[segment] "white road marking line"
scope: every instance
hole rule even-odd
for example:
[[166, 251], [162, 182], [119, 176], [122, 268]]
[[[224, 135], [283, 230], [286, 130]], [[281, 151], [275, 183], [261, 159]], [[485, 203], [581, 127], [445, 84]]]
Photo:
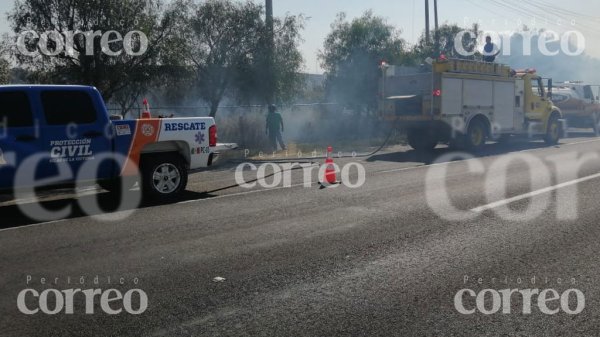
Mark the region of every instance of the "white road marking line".
[[[230, 197], [250, 194], [262, 192], [272, 191], [296, 187], [305, 185], [303, 183], [299, 183], [297, 184], [293, 184], [289, 186], [283, 186], [274, 188], [254, 190], [242, 192], [228, 194], [212, 197], [200, 199], [195, 199], [179, 202], [173, 204], [171, 205], [187, 204], [191, 203], [211, 200], [224, 198], [226, 197]], [[311, 186], [315, 184], [312, 181]]]
[[513, 197], [497, 201], [471, 209], [472, 212], [478, 213], [498, 207], [502, 206], [518, 201], [530, 198], [538, 195], [550, 192], [555, 190], [573, 185], [594, 179], [600, 178], [600, 173], [599, 173], [570, 181], [565, 182], [552, 186], [551, 186], [527, 193]]
[[0, 232], [25, 228], [33, 227], [50, 224], [64, 222], [68, 220], [72, 220], [74, 218], [68, 218], [66, 219], [62, 219], [44, 222], [37, 223], [26, 225], [16, 227], [12, 227], [8, 228], [0, 229]]
[[430, 165], [421, 165], [417, 166], [407, 167], [402, 168], [386, 170], [382, 171], [374, 172], [377, 173], [386, 173], [399, 172], [404, 171], [411, 170], [428, 166], [432, 166]]
[[566, 146], [571, 145], [575, 145], [587, 143], [596, 142], [600, 141], [600, 138], [596, 138], [596, 139], [587, 140], [583, 141], [569, 143], [561, 144]]

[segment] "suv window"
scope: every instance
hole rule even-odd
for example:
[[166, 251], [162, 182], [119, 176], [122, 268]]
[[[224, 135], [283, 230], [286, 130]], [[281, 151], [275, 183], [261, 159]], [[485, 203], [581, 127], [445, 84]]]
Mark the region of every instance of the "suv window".
[[95, 122], [97, 118], [97, 113], [93, 103], [92, 99], [88, 93], [79, 91], [44, 91], [41, 95], [44, 112], [47, 124], [50, 125], [84, 124], [90, 124]]
[[22, 91], [2, 91], [0, 94], [0, 127], [4, 126], [9, 127], [29, 127], [33, 126], [33, 117], [28, 97], [26, 93]]

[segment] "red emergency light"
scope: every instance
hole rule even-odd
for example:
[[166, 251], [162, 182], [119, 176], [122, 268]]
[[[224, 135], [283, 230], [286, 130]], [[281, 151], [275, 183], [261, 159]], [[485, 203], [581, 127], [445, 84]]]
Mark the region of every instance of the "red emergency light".
[[442, 93], [440, 89], [435, 90], [433, 92], [433, 96], [438, 97], [440, 97]]
[[217, 144], [217, 126], [215, 125], [213, 125], [209, 127], [209, 146], [212, 147], [216, 146]]
[[534, 68], [529, 68], [527, 69], [519, 69], [515, 71], [515, 73], [519, 74], [523, 74], [527, 73], [530, 74], [534, 74], [538, 71]]

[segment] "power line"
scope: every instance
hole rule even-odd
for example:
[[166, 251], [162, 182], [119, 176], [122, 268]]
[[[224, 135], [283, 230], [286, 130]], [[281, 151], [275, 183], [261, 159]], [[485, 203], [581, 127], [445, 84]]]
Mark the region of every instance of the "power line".
[[568, 9], [562, 8], [551, 4], [545, 3], [541, 1], [535, 0], [529, 0], [532, 2], [545, 7], [543, 8], [548, 8], [553, 10], [556, 11], [561, 12], [564, 14], [570, 15], [572, 16], [586, 18], [596, 20], [600, 19], [600, 17], [596, 16], [589, 15], [572, 11]]
[[481, 9], [494, 15], [499, 15], [502, 17], [507, 20], [512, 20], [513, 18], [507, 16], [502, 14], [498, 14], [498, 13], [488, 8], [484, 7], [477, 2], [473, 0], [466, 0], [466, 1], [475, 6], [480, 8]]
[[[572, 15], [566, 12], [559, 9], [557, 9], [547, 13], [567, 22], [572, 22], [573, 20]], [[528, 6], [537, 8], [545, 13], [547, 12], [547, 8], [532, 0], [520, 0], [518, 1], [523, 2]], [[586, 24], [580, 23], [579, 25], [587, 30], [592, 33], [596, 33], [596, 29]], [[557, 26], [560, 26], [557, 22]], [[587, 19], [581, 19], [584, 20], [589, 20]], [[541, 16], [543, 15], [538, 15]]]
[[[570, 19], [555, 13], [551, 13], [547, 16], [545, 11], [541, 15], [539, 11], [539, 6], [533, 5], [537, 9], [525, 7], [521, 4], [522, 2], [527, 3], [527, 0], [519, 0], [519, 3], [515, 3], [505, 0], [506, 2], [495, 0], [491, 0], [490, 3], [496, 6], [512, 12], [520, 16], [526, 13], [532, 13], [534, 18], [546, 19], [546, 23], [553, 26], [557, 27], [564, 28], [564, 26], [552, 20], [547, 20], [549, 16], [553, 16], [559, 18], [560, 20], [570, 22]], [[587, 32], [591, 34], [598, 35], [598, 32], [593, 28], [586, 25], [580, 24], [581, 28]], [[528, 3], [529, 7], [533, 4]]]

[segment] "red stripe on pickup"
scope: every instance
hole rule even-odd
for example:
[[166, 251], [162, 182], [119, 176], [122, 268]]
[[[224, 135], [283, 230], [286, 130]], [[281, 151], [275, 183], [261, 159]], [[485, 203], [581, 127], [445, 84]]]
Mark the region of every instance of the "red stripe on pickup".
[[130, 149], [128, 153], [128, 158], [123, 168], [121, 175], [124, 176], [133, 175], [137, 172], [136, 167], [139, 167], [141, 152], [146, 145], [157, 142], [159, 138], [161, 127], [161, 119], [145, 119], [143, 120], [137, 120], [136, 130], [135, 131]]

